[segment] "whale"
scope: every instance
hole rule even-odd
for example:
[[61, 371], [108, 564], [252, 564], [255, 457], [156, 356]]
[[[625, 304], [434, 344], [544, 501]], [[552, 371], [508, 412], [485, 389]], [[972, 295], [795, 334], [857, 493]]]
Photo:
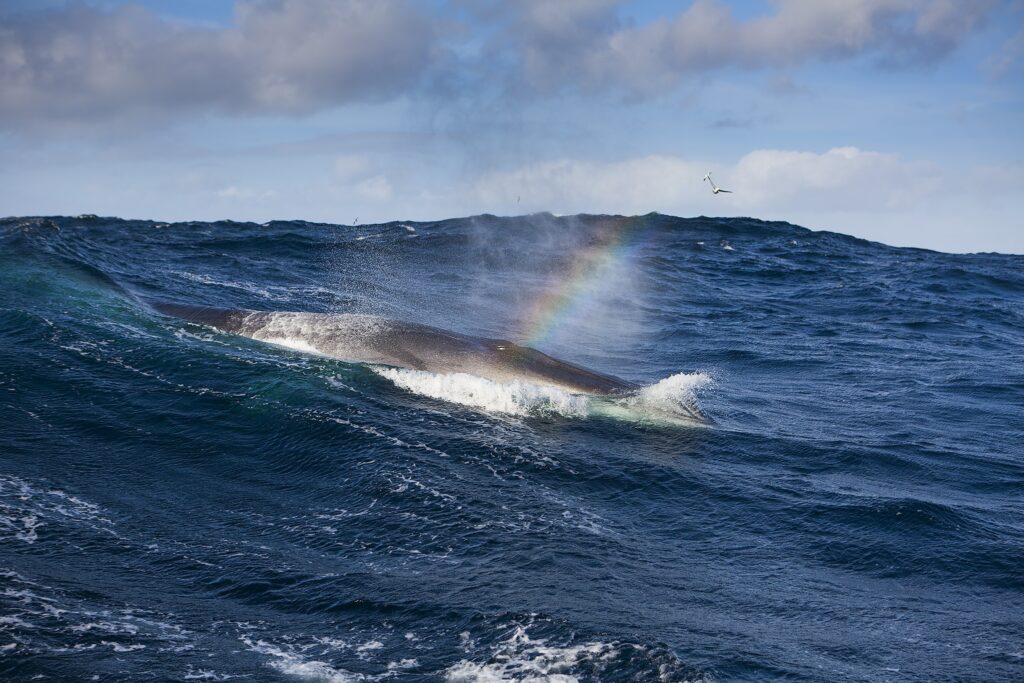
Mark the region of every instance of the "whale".
[[502, 339], [474, 336], [427, 325], [372, 315], [344, 313], [339, 314], [218, 308], [165, 302], [151, 302], [151, 307], [160, 314], [270, 343], [280, 344], [348, 362], [396, 367], [442, 374], [465, 373], [503, 384], [518, 381], [555, 387], [572, 393], [605, 396], [625, 395], [640, 389], [641, 385], [555, 358], [533, 348]]

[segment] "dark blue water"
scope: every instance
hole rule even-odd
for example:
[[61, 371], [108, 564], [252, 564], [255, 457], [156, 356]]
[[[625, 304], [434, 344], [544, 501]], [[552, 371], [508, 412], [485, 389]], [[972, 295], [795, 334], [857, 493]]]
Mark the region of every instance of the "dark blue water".
[[[896, 248], [784, 224], [745, 220], [537, 216], [350, 227], [299, 222], [166, 224], [93, 218], [8, 218], [0, 222], [0, 673], [4, 680], [557, 681], [991, 681], [1024, 679], [1024, 256], [955, 255]], [[686, 425], [522, 402], [505, 412], [432, 393], [398, 385], [371, 368], [298, 352], [157, 315], [140, 302], [145, 297], [222, 307], [381, 314], [469, 333], [525, 340], [558, 357], [647, 385], [688, 377], [712, 426]], [[558, 292], [546, 316], [536, 310]]]

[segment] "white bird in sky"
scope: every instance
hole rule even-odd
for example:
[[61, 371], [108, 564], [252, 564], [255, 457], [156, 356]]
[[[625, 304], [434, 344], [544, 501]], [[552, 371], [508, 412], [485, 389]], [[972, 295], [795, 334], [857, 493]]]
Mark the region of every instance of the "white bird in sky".
[[711, 178], [711, 173], [710, 171], [704, 176], [703, 180], [709, 182], [711, 185], [713, 194], [724, 193], [731, 193], [731, 191], [717, 187]]

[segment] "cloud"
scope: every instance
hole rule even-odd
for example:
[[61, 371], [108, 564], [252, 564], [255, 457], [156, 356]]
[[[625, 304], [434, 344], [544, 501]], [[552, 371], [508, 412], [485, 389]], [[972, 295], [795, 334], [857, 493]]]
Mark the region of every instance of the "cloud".
[[785, 97], [808, 96], [813, 94], [812, 90], [808, 87], [797, 84], [790, 77], [780, 75], [771, 79], [766, 86], [766, 92], [777, 97]]
[[532, 164], [519, 169], [486, 174], [474, 183], [471, 194], [477, 198], [482, 206], [511, 205], [520, 196], [529, 210], [548, 210], [558, 213], [607, 213], [640, 214], [677, 205], [689, 195], [696, 196], [688, 190], [694, 178], [702, 178], [704, 164], [666, 156], [648, 156], [639, 158], [610, 162], [598, 162], [563, 159]]
[[729, 116], [715, 120], [708, 127], [714, 129], [728, 129], [749, 128], [755, 125], [754, 121], [750, 118], [737, 118]]
[[363, 180], [355, 185], [355, 192], [362, 197], [377, 202], [388, 200], [392, 197], [393, 189], [389, 180], [384, 175], [377, 175]]
[[[730, 164], [660, 155], [604, 162], [569, 159], [544, 162], [485, 175], [474, 182], [463, 195], [476, 200], [465, 208], [483, 207], [492, 212], [499, 206], [516, 213], [545, 210], [560, 214], [595, 213], [634, 215], [656, 211], [672, 215], [747, 216], [783, 220], [813, 228], [839, 231], [891, 244], [923, 246], [954, 251], [1000, 250], [1021, 253], [1024, 241], [1018, 231], [1008, 235], [1005, 229], [1022, 210], [1018, 189], [1024, 182], [1024, 164], [976, 166], [952, 169], [898, 155], [864, 150], [854, 147], [840, 147], [821, 152], [769, 149], [753, 150]], [[701, 179], [710, 168], [717, 183], [735, 193], [715, 196]]]
[[574, 0], [553, 10], [544, 0], [528, 0], [514, 4], [517, 12], [505, 38], [520, 56], [523, 83], [543, 91], [570, 85], [585, 91], [616, 88], [650, 95], [672, 87], [687, 76], [727, 67], [754, 68], [791, 66], [814, 60], [835, 60], [874, 54], [890, 64], [929, 61], [945, 56], [982, 25], [998, 0], [815, 0], [775, 0], [773, 13], [745, 21], [737, 20], [722, 0], [696, 0], [678, 15], [631, 27], [618, 20], [619, 3], [602, 0]]
[[743, 188], [739, 204], [744, 207], [764, 211], [798, 206], [803, 210], [858, 211], [905, 209], [918, 205], [923, 199], [937, 190], [939, 183], [938, 170], [929, 163], [906, 160], [897, 155], [866, 151], [853, 147], [840, 147], [821, 153], [776, 150], [756, 150], [745, 155], [730, 171], [735, 186]]
[[[896, 155], [861, 150], [853, 146], [818, 152], [762, 149], [749, 152], [731, 166], [661, 155], [607, 162], [563, 159], [485, 175], [476, 182], [471, 190], [483, 206], [509, 205], [520, 195], [528, 207], [544, 208], [559, 213], [595, 212], [641, 214], [654, 210], [671, 213], [738, 211], [752, 215], [798, 207], [802, 211], [889, 211], [913, 208], [937, 192], [941, 184], [938, 169], [927, 163], [904, 159]], [[713, 197], [701, 177], [710, 168], [720, 184], [736, 192], [728, 198]]]
[[364, 155], [356, 154], [345, 154], [337, 157], [334, 162], [334, 174], [337, 179], [342, 182], [347, 182], [364, 177], [372, 171], [374, 166], [370, 158]]
[[254, 188], [243, 186], [236, 186], [232, 185], [219, 190], [215, 193], [219, 198], [246, 201], [257, 199], [272, 199], [277, 196], [277, 192], [272, 190], [261, 191]]
[[[769, 14], [746, 20], [737, 19], [723, 0], [695, 0], [679, 13], [634, 26], [622, 19], [624, 0], [516, 0], [457, 0], [429, 9], [414, 0], [236, 0], [230, 27], [179, 22], [129, 3], [110, 10], [80, 3], [0, 14], [0, 124], [120, 122], [143, 112], [145, 120], [206, 111], [248, 114], [295, 114], [356, 102], [381, 101], [418, 93], [436, 100], [471, 97], [493, 84], [524, 86], [536, 93], [617, 91], [648, 95], [669, 90], [690, 76], [724, 68], [790, 67], [814, 60], [846, 59], [871, 54], [891, 64], [935, 60], [949, 53], [980, 27], [998, 0], [773, 0]], [[995, 70], [1012, 58], [995, 57]], [[1016, 48], [1010, 44], [1003, 53], [1013, 56]]]
[[985, 65], [986, 70], [992, 78], [1003, 78], [1020, 69], [1024, 56], [1024, 24], [1020, 29], [1004, 42], [1000, 49], [990, 56]]
[[101, 119], [144, 110], [149, 114], [210, 109], [243, 113], [300, 113], [329, 105], [394, 97], [415, 87], [426, 70], [443, 58], [438, 24], [406, 0], [241, 0], [235, 4], [235, 25], [216, 29], [172, 22], [131, 4], [109, 12], [76, 3], [60, 9], [22, 13], [0, 19], [0, 122], [23, 123], [41, 118], [75, 120]]

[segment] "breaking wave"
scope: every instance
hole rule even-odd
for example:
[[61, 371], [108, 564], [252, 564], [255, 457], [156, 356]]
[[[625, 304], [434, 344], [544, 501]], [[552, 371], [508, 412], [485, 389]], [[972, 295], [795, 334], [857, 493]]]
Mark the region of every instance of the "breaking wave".
[[494, 413], [522, 416], [544, 416], [555, 415], [568, 418], [585, 418], [595, 414], [624, 420], [654, 422], [688, 422], [705, 420], [698, 405], [698, 392], [712, 384], [710, 377], [703, 373], [679, 373], [623, 397], [600, 397], [569, 392], [558, 388], [521, 381], [501, 383], [463, 373], [441, 374], [408, 369], [374, 366], [372, 370], [405, 390], [421, 395]]
[[374, 366], [374, 371], [404, 389], [417, 394], [479, 409], [490, 412], [521, 416], [532, 415], [558, 415], [566, 417], [586, 417], [589, 413], [589, 401], [587, 396], [574, 394], [557, 388], [538, 385], [523, 381], [500, 383], [465, 373], [440, 374], [408, 369]]

